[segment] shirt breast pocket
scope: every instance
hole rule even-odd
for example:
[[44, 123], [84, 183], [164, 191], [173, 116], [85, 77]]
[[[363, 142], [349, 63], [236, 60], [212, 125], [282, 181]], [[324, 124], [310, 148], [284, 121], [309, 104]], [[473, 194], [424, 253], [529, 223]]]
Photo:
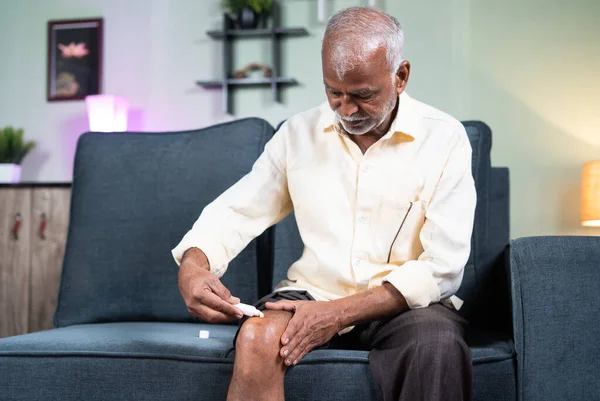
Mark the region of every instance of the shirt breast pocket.
[[410, 260], [417, 260], [423, 251], [422, 245], [420, 239], [420, 233], [425, 221], [426, 204], [423, 200], [419, 200], [396, 206], [396, 213], [399, 223], [395, 228], [394, 236], [389, 248], [387, 259], [387, 263], [400, 264]]

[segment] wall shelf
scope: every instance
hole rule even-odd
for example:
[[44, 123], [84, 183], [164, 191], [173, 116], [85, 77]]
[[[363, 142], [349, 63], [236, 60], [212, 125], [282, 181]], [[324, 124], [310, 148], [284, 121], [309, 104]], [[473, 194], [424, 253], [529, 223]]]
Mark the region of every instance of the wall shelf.
[[214, 39], [222, 39], [226, 37], [234, 37], [238, 38], [253, 37], [270, 37], [274, 35], [281, 36], [304, 36], [308, 35], [308, 31], [303, 28], [280, 28], [276, 29], [232, 29], [225, 31], [208, 31], [207, 35]]
[[299, 83], [293, 78], [286, 77], [268, 78], [264, 78], [258, 77], [256, 78], [231, 78], [224, 81], [220, 80], [206, 81], [197, 81], [196, 84], [203, 87], [208, 88], [220, 88], [225, 85], [232, 86], [266, 86], [274, 84], [289, 85], [296, 85]]
[[[281, 102], [281, 96], [280, 91], [283, 86], [299, 85], [295, 78], [281, 76], [281, 38], [307, 36], [309, 32], [303, 28], [283, 28], [279, 27], [280, 19], [280, 7], [278, 1], [273, 0], [271, 14], [272, 28], [246, 29], [236, 29], [234, 21], [227, 15], [223, 15], [223, 29], [209, 31], [205, 33], [213, 39], [223, 41], [223, 63], [222, 80], [202, 80], [196, 81], [196, 85], [209, 89], [222, 89], [223, 93], [223, 109], [225, 113], [233, 114], [232, 93], [235, 89], [246, 87], [266, 87], [270, 86], [274, 101]], [[269, 38], [271, 42], [271, 52], [272, 56], [271, 77], [232, 78], [233, 54], [233, 41], [246, 38]]]

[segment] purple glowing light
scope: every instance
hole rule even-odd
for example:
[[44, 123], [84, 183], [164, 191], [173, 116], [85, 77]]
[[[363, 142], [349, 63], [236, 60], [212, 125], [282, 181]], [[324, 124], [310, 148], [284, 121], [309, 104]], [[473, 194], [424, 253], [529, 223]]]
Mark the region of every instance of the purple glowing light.
[[128, 103], [126, 99], [113, 95], [92, 95], [85, 98], [90, 131], [95, 132], [120, 132], [127, 131]]

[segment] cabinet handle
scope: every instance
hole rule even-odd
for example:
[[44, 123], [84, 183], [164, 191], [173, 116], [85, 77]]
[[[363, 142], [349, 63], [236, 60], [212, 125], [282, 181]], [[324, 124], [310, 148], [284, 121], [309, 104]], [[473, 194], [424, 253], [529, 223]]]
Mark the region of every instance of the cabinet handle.
[[16, 213], [12, 230], [13, 239], [18, 240], [19, 236], [19, 232], [21, 224], [22, 218], [20, 213]]
[[47, 224], [47, 218], [45, 213], [41, 213], [41, 219], [39, 229], [39, 235], [40, 239], [44, 240], [46, 239], [45, 232]]

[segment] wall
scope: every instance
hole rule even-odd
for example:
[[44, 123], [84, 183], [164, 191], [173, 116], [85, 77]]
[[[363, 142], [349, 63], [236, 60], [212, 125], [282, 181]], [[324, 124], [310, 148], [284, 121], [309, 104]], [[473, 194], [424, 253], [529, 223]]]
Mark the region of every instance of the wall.
[[[414, 65], [408, 93], [461, 119], [479, 119], [490, 125], [494, 133], [493, 164], [511, 168], [511, 237], [552, 234], [600, 234], [599, 230], [578, 227], [580, 170], [583, 161], [600, 158], [600, 126], [599, 101], [600, 27], [594, 20], [600, 11], [600, 2], [593, 0], [558, 1], [554, 0], [510, 0], [499, 2], [488, 0], [379, 0], [379, 7], [398, 17], [406, 30], [406, 57]], [[28, 138], [38, 141], [37, 149], [23, 161], [23, 181], [70, 181], [76, 138], [87, 129], [84, 102], [45, 102], [46, 28], [47, 20], [102, 16], [105, 20], [104, 92], [126, 96], [132, 107], [130, 128], [153, 131], [194, 129], [234, 118], [222, 113], [220, 91], [195, 87], [195, 80], [220, 78], [221, 54], [219, 43], [208, 38], [204, 31], [221, 27], [219, 0], [0, 0], [0, 53], [5, 57], [0, 65], [0, 126], [11, 124], [24, 127]], [[302, 83], [284, 91], [282, 104], [274, 103], [268, 89], [243, 89], [235, 97], [236, 117], [261, 116], [275, 125], [284, 118], [324, 101], [319, 52], [323, 25], [316, 21], [316, 0], [284, 0], [283, 21], [286, 26], [307, 26], [311, 36], [286, 40], [283, 45], [283, 72]], [[246, 40], [236, 45], [236, 69], [252, 61], [270, 61], [268, 41]], [[367, 0], [328, 0], [330, 12], [351, 5], [367, 5]]]

